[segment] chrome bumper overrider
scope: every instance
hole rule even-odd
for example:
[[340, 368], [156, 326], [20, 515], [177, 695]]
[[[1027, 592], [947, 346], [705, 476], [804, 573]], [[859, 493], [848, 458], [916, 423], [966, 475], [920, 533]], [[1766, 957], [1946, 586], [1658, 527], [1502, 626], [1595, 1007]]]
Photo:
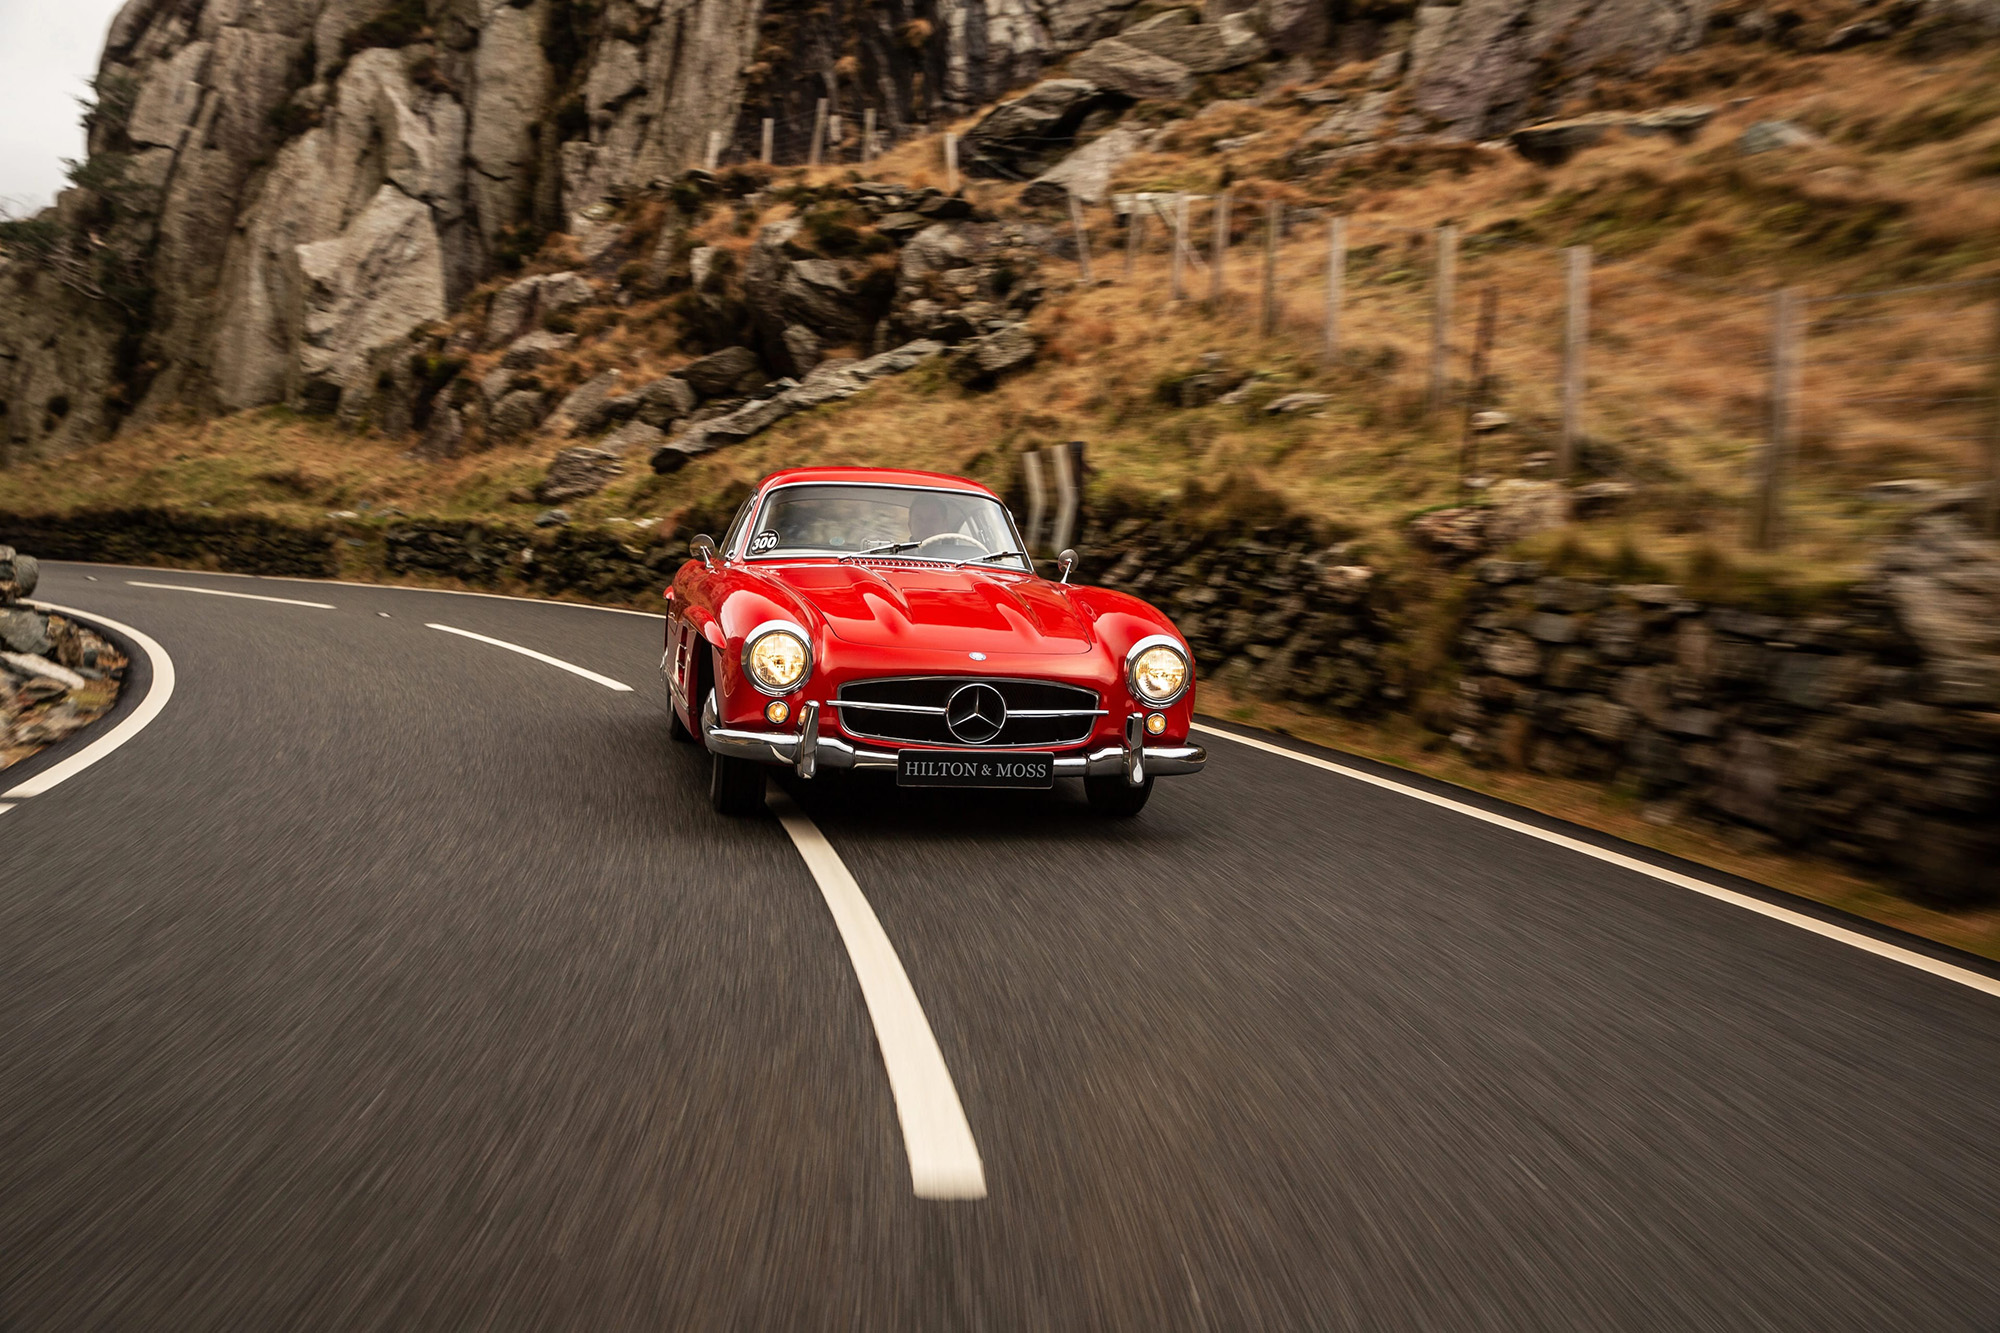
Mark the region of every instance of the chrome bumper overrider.
[[[715, 697], [711, 692], [700, 717], [704, 742], [715, 753], [767, 764], [792, 767], [808, 779], [819, 769], [894, 770], [898, 767], [898, 752], [865, 747], [819, 733], [817, 703], [802, 706], [797, 733], [746, 730], [721, 727]], [[1206, 763], [1206, 749], [1198, 744], [1146, 746], [1140, 726], [1127, 725], [1125, 745], [1103, 747], [1086, 753], [1057, 755], [1053, 764], [1058, 777], [1124, 775], [1135, 787], [1149, 777], [1198, 773]]]

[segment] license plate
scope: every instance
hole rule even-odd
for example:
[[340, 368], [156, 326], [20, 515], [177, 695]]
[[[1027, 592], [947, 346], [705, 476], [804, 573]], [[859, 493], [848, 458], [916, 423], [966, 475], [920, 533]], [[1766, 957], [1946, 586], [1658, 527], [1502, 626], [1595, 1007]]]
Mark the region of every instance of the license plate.
[[1050, 753], [993, 753], [949, 751], [902, 751], [899, 758], [898, 784], [909, 787], [961, 787], [1045, 789], [1054, 786], [1054, 755]]

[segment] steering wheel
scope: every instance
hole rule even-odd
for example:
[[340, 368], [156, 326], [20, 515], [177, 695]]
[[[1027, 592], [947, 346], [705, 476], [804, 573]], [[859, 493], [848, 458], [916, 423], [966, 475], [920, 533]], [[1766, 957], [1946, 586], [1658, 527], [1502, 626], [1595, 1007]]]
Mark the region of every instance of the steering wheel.
[[984, 548], [974, 539], [959, 533], [950, 532], [936, 534], [922, 540], [916, 549], [921, 553], [930, 553], [936, 547], [951, 543], [955, 543], [969, 549], [974, 557], [985, 554]]

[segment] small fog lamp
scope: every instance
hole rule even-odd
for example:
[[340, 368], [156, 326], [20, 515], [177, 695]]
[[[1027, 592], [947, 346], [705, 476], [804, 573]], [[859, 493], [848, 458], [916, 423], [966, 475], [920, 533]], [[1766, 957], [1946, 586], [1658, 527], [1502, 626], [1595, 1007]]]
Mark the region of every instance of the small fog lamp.
[[1164, 715], [1156, 712], [1149, 715], [1145, 722], [1145, 728], [1148, 733], [1155, 736], [1160, 735], [1166, 728], [1166, 719]]
[[788, 704], [780, 699], [770, 703], [765, 710], [765, 715], [769, 723], [773, 725], [782, 725], [789, 719], [790, 711]]

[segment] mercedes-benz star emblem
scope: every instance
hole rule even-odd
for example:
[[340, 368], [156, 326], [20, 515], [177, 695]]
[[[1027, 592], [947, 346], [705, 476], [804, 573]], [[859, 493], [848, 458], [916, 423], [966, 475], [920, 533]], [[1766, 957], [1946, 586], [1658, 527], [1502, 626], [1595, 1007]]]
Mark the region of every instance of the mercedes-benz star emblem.
[[967, 744], [984, 744], [992, 741], [999, 735], [1007, 719], [1007, 710], [1003, 696], [993, 686], [982, 683], [972, 683], [962, 687], [953, 693], [947, 703], [946, 723], [953, 736]]

